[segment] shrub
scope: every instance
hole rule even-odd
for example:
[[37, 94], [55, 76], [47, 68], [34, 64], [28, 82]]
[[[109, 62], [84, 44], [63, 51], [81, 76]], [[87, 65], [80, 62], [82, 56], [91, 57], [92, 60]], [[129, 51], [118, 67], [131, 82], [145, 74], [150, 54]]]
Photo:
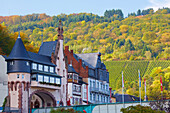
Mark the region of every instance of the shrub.
[[61, 108], [54, 110], [55, 109], [51, 109], [50, 113], [81, 113], [83, 112], [77, 111], [76, 111], [72, 108], [67, 109], [63, 108]]
[[160, 111], [152, 110], [151, 107], [147, 106], [135, 105], [137, 106], [130, 106], [126, 108], [122, 108], [120, 111], [124, 113], [165, 113], [165, 111]]

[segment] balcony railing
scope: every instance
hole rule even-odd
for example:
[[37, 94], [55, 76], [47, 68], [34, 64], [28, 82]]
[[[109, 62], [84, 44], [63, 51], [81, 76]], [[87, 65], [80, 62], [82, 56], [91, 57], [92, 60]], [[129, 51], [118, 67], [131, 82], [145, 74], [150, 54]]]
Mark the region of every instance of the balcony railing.
[[31, 81], [31, 87], [35, 87], [44, 88], [58, 90], [56, 89], [61, 89], [61, 85], [59, 84], [49, 84], [51, 83], [47, 84], [48, 83], [43, 83], [36, 81]]
[[98, 92], [103, 94], [110, 95], [110, 91], [108, 90], [103, 89], [94, 87], [90, 87], [90, 91], [93, 92]]
[[74, 90], [73, 89], [73, 94], [80, 95], [81, 95], [81, 89], [80, 91]]
[[98, 92], [99, 90], [99, 88], [94, 87], [90, 87], [90, 91], [93, 92]]

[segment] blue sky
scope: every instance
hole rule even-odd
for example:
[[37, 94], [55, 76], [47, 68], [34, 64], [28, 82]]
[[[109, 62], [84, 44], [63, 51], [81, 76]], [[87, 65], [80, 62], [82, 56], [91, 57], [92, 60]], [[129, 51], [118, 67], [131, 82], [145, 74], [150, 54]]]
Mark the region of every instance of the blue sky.
[[103, 17], [105, 10], [114, 9], [121, 9], [126, 17], [129, 12], [135, 12], [139, 9], [144, 9], [152, 7], [153, 8], [156, 10], [156, 9], [164, 7], [170, 7], [170, 0], [0, 0], [0, 16], [19, 15], [25, 15], [35, 13], [45, 13], [52, 16], [55, 15], [61, 14], [62, 13], [67, 14], [84, 12], [96, 14], [97, 14]]

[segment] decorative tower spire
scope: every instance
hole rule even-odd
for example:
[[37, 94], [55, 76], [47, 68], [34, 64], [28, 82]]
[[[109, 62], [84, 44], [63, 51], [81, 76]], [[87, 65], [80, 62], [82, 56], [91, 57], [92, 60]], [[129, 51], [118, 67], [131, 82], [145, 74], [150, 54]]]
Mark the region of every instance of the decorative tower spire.
[[18, 33], [18, 38], [22, 38], [20, 36], [20, 30]]
[[42, 40], [41, 44], [42, 46], [43, 42], [43, 34], [41, 34], [41, 42]]
[[58, 33], [58, 39], [64, 40], [63, 39], [63, 29], [61, 21], [61, 19], [59, 20]]

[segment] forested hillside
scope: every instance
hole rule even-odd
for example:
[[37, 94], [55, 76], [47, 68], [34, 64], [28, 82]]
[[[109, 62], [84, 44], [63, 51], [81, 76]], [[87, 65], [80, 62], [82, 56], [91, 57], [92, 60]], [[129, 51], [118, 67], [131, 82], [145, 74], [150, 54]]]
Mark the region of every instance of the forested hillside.
[[[64, 39], [65, 45], [70, 46], [70, 49], [74, 49], [74, 53], [81, 53], [96, 52], [100, 51], [102, 54], [102, 60], [105, 61], [106, 66], [110, 73], [110, 86], [117, 92], [121, 93], [121, 71], [125, 72], [124, 73], [125, 85], [125, 93], [137, 96], [139, 96], [138, 81], [138, 74], [137, 70], [139, 69], [141, 73], [142, 79], [146, 78], [147, 84], [147, 94], [150, 100], [154, 100], [153, 95], [160, 95], [160, 76], [164, 77], [163, 78], [164, 96], [170, 98], [170, 78], [170, 60], [170, 9], [168, 8], [159, 9], [158, 11], [154, 12], [152, 8], [144, 10], [139, 9], [136, 13], [134, 12], [128, 14], [128, 17], [125, 18], [121, 10], [120, 9], [106, 10], [103, 16], [99, 16], [94, 14], [88, 13], [71, 14], [69, 15], [63, 14], [55, 16], [49, 16], [45, 14], [33, 14], [22, 16], [14, 15], [16, 16], [8, 16], [4, 17], [0, 16], [0, 54], [9, 55], [20, 30], [21, 37], [28, 51], [37, 52], [40, 46], [42, 41], [51, 41], [56, 40], [58, 35], [57, 30], [58, 25], [61, 18], [64, 30]], [[144, 96], [144, 87], [142, 84], [142, 99]]]
[[[100, 51], [102, 54], [102, 60], [147, 60], [156, 59], [165, 60], [170, 59], [170, 18], [170, 9], [168, 8], [159, 9], [159, 10], [155, 12], [151, 8], [146, 10], [139, 10], [135, 13], [129, 13], [128, 18], [124, 18], [122, 11], [120, 9], [114, 10], [105, 10], [104, 16], [100, 16], [89, 13], [70, 14], [70, 15], [63, 14], [56, 16], [49, 16], [45, 14], [33, 14], [24, 16], [20, 16], [16, 15], [14, 16], [0, 17], [0, 22], [5, 29], [7, 29], [8, 34], [13, 35], [20, 30], [23, 35], [24, 35], [28, 45], [31, 47], [35, 47], [33, 51], [37, 51], [40, 46], [42, 41], [42, 36], [44, 41], [49, 41], [57, 39], [57, 28], [59, 20], [61, 19], [63, 24], [64, 30], [64, 39], [65, 45], [69, 45], [71, 49], [73, 49], [75, 53], [80, 53], [95, 52]], [[5, 50], [3, 47], [4, 40], [0, 40], [0, 48], [3, 49], [3, 53], [9, 55], [11, 47]]]

